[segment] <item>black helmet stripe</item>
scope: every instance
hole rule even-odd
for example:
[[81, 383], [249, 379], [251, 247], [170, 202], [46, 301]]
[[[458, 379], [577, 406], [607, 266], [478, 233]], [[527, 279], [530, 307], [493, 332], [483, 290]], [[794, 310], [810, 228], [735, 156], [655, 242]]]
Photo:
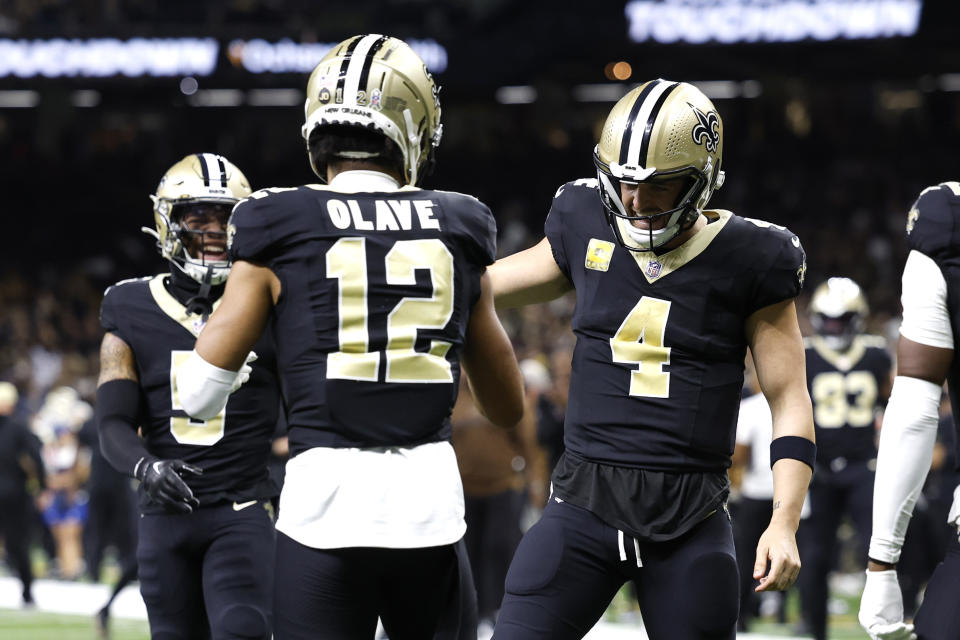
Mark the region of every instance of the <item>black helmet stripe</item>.
[[201, 168], [202, 175], [204, 186], [209, 187], [210, 185], [210, 174], [205, 157], [206, 154], [197, 154], [197, 158]]
[[646, 168], [651, 135], [655, 122], [663, 105], [670, 93], [678, 87], [680, 83], [674, 83], [664, 90], [657, 99], [646, 122], [639, 154], [639, 162]]
[[628, 152], [636, 121], [637, 116], [643, 103], [651, 92], [661, 81], [659, 80], [653, 80], [648, 83], [637, 97], [630, 111], [628, 118], [628, 124], [625, 130], [621, 143], [620, 149], [619, 164], [623, 165], [628, 163]]
[[[365, 58], [358, 82], [358, 89], [366, 91], [366, 89], [368, 82], [370, 69], [374, 58], [387, 41], [387, 37], [381, 36], [370, 48]], [[367, 100], [369, 100], [369, 96], [367, 96]]]
[[385, 39], [381, 34], [370, 34], [363, 37], [358, 43], [349, 61], [344, 63], [348, 66], [344, 75], [345, 79], [342, 99], [344, 104], [357, 104], [357, 97], [358, 91], [366, 89], [366, 81], [373, 55], [382, 47]]
[[354, 51], [359, 43], [364, 38], [361, 36], [357, 36], [348, 45], [338, 72], [337, 91], [336, 95], [342, 101], [343, 92], [348, 68]]
[[224, 160], [222, 156], [216, 156], [218, 165], [220, 172], [220, 178], [221, 186], [225, 188], [227, 187], [227, 175]]

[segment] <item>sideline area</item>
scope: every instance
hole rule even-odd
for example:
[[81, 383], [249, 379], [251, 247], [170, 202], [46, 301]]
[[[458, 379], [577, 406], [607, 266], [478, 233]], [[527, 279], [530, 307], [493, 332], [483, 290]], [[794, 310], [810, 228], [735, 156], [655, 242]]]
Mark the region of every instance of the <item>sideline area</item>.
[[[111, 587], [107, 585], [39, 579], [33, 583], [34, 611], [79, 615], [92, 617], [103, 605], [109, 596]], [[640, 625], [600, 621], [584, 640], [649, 640], [647, 635]], [[146, 610], [138, 589], [139, 584], [135, 583], [121, 591], [111, 608], [111, 617], [146, 620]], [[22, 609], [20, 581], [12, 577], [0, 577], [0, 609]], [[777, 636], [749, 633], [743, 633], [737, 635], [744, 640], [791, 640], [786, 636]]]

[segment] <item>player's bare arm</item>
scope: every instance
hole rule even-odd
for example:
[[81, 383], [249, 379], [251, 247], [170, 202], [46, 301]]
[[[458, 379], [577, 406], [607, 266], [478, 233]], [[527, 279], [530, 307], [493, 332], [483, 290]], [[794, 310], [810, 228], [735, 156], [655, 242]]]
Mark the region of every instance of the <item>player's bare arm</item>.
[[500, 427], [513, 428], [523, 416], [524, 398], [522, 378], [511, 343], [494, 310], [493, 289], [491, 285], [491, 277], [488, 272], [482, 277], [480, 298], [474, 306], [467, 329], [465, 345], [462, 356], [462, 364], [467, 376], [477, 406], [486, 418]]
[[212, 315], [197, 341], [196, 351], [205, 360], [214, 366], [233, 371], [239, 370], [246, 360], [250, 351], [263, 331], [270, 310], [280, 295], [281, 285], [279, 279], [269, 268], [244, 261], [238, 261], [233, 264], [220, 306]]
[[100, 352], [100, 371], [98, 385], [102, 385], [113, 380], [131, 380], [135, 382], [139, 382], [136, 366], [136, 362], [133, 351], [127, 343], [115, 334], [107, 332], [102, 340]]
[[537, 245], [499, 260], [488, 269], [497, 309], [503, 309], [545, 302], [555, 299], [574, 288], [555, 261], [548, 238], [544, 237]]
[[[791, 299], [758, 310], [748, 318], [746, 325], [747, 335], [753, 355], [759, 384], [771, 408], [774, 439], [789, 436], [815, 441], [811, 404], [806, 385], [805, 356], [794, 303]], [[774, 486], [773, 509], [770, 525], [759, 541], [753, 576], [760, 581], [756, 591], [784, 590], [793, 584], [799, 574], [800, 561], [795, 538], [803, 502], [812, 474], [812, 468], [798, 459], [786, 457], [778, 460], [773, 464]]]

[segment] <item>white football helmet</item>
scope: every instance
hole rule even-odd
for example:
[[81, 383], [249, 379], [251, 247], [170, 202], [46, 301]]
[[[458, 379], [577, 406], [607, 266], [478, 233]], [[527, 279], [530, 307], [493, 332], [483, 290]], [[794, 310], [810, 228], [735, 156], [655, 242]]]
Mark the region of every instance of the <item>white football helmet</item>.
[[864, 332], [869, 309], [867, 302], [859, 285], [850, 278], [840, 277], [831, 277], [816, 288], [813, 294], [809, 305], [810, 321], [815, 331], [825, 342], [828, 347], [837, 351], [846, 351], [850, 346], [855, 336]]
[[222, 235], [226, 242], [226, 232], [200, 231], [191, 230], [183, 224], [183, 216], [190, 206], [205, 205], [220, 205], [227, 208], [226, 215], [238, 201], [250, 195], [251, 189], [245, 176], [238, 168], [222, 156], [210, 153], [190, 154], [171, 167], [162, 177], [155, 194], [150, 196], [154, 206], [155, 230], [144, 226], [143, 230], [156, 238], [161, 255], [196, 281], [202, 283], [209, 273], [211, 285], [223, 284], [229, 274], [230, 263], [227, 258], [213, 261], [205, 260], [202, 253], [197, 256], [191, 255], [187, 248], [190, 236], [199, 235], [201, 247], [208, 236]]

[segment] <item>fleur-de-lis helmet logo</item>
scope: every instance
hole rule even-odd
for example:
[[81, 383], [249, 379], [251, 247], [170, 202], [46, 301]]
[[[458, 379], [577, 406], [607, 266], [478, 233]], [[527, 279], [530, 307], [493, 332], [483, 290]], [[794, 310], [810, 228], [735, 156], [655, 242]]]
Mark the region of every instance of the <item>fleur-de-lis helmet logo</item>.
[[715, 153], [719, 144], [720, 136], [719, 129], [720, 123], [718, 115], [715, 111], [711, 111], [705, 114], [695, 106], [688, 102], [698, 120], [698, 124], [692, 129], [692, 138], [695, 143], [699, 145], [704, 145], [707, 151], [711, 153]]

